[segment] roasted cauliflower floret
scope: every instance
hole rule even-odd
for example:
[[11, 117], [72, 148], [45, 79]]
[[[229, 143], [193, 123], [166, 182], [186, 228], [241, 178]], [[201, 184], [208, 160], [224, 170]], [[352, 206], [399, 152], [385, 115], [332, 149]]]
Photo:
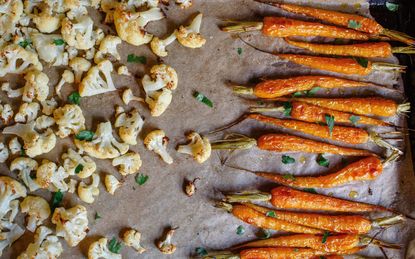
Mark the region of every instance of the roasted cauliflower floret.
[[112, 127], [110, 122], [101, 122], [97, 127], [97, 129], [91, 141], [81, 140], [75, 139], [75, 145], [82, 151], [87, 152], [90, 156], [101, 159], [109, 159], [114, 158], [126, 153], [129, 148], [128, 144], [118, 142], [112, 134]]
[[21, 0], [4, 0], [0, 2], [0, 35], [4, 36], [8, 34], [14, 33], [17, 24], [20, 18], [23, 13], [23, 4]]
[[20, 206], [21, 210], [22, 213], [26, 213], [28, 214], [26, 219], [27, 223], [27, 229], [32, 232], [35, 232], [36, 228], [42, 224], [44, 220], [45, 220], [50, 217], [51, 211], [48, 203], [44, 198], [37, 196], [28, 196], [21, 202]]
[[39, 101], [44, 101], [47, 99], [49, 92], [49, 88], [48, 84], [49, 80], [48, 76], [44, 73], [40, 71], [36, 70], [31, 70], [24, 77], [26, 81], [25, 85], [23, 88], [22, 100], [26, 102], [31, 102], [35, 99]]
[[152, 39], [153, 35], [146, 32], [144, 28], [147, 24], [152, 21], [156, 21], [164, 18], [163, 14], [159, 8], [152, 8], [145, 11], [139, 12], [135, 12], [127, 9], [125, 5], [121, 5], [116, 8], [114, 14], [114, 21], [115, 27], [119, 37], [123, 40], [133, 45], [138, 46], [149, 43]]
[[166, 38], [162, 40], [157, 37], [153, 37], [153, 38], [150, 44], [151, 49], [153, 52], [155, 54], [160, 57], [166, 57], [168, 54], [167, 50], [166, 52], [166, 47], [172, 43], [177, 39], [176, 34], [175, 32]]
[[139, 97], [134, 96], [131, 89], [129, 88], [127, 88], [127, 89], [123, 91], [122, 96], [123, 103], [127, 105], [132, 101], [144, 102], [144, 99]]
[[147, 135], [144, 140], [144, 143], [147, 149], [156, 153], [162, 158], [162, 160], [168, 164], [172, 164], [173, 163], [173, 159], [172, 158], [167, 151], [168, 138], [166, 136], [164, 131], [162, 130], [154, 130]]
[[[99, 63], [91, 68], [81, 82], [79, 86], [79, 92], [82, 97], [87, 96], [91, 96], [108, 92], [117, 90], [116, 89], [111, 76], [111, 72], [113, 71], [113, 67], [111, 61], [105, 60]], [[103, 77], [100, 77], [102, 73]]]
[[63, 250], [61, 243], [59, 241], [58, 237], [52, 234], [53, 232], [52, 230], [44, 226], [40, 226], [36, 231], [33, 243], [29, 244], [26, 250], [16, 258], [19, 259], [39, 259], [43, 258], [52, 259], [56, 259], [62, 254]]
[[13, 117], [14, 113], [10, 105], [8, 104], [0, 104], [0, 120], [2, 121], [3, 125], [8, 125]]
[[22, 146], [19, 141], [17, 137], [13, 137], [9, 142], [8, 146], [10, 150], [10, 151], [13, 155], [21, 153], [22, 149]]
[[65, 152], [62, 156], [63, 162], [63, 166], [66, 172], [70, 175], [76, 175], [81, 178], [86, 178], [92, 175], [96, 170], [96, 163], [88, 156], [82, 156], [78, 153], [73, 150], [74, 149], [69, 148], [66, 154]]
[[[41, 32], [46, 33], [50, 33], [57, 30], [61, 25], [61, 20], [64, 15], [55, 12], [59, 3], [58, 1], [50, 2], [52, 1], [25, 1], [25, 11], [36, 25], [36, 28]], [[50, 6], [54, 4], [56, 6]]]
[[97, 241], [93, 242], [89, 247], [88, 252], [88, 259], [98, 259], [102, 258], [107, 259], [120, 259], [123, 257], [119, 254], [117, 254], [112, 252], [108, 249], [107, 242], [107, 238], [102, 238]]
[[54, 125], [55, 123], [55, 122], [54, 118], [49, 116], [43, 115], [39, 117], [35, 120], [35, 128], [41, 130], [46, 129]]
[[53, 98], [51, 98], [51, 99], [43, 101], [41, 101], [42, 109], [42, 113], [49, 116], [52, 115], [53, 111], [55, 110], [58, 105], [55, 99]]
[[147, 250], [143, 247], [142, 247], [140, 243], [141, 239], [141, 233], [136, 230], [133, 229], [129, 229], [123, 234], [123, 238], [122, 238], [126, 246], [132, 247], [133, 248], [140, 254], [146, 251]]
[[200, 30], [203, 15], [200, 12], [193, 20], [189, 26], [185, 27], [184, 26], [180, 26], [178, 30], [176, 32], [176, 36], [180, 44], [181, 44], [186, 47], [191, 48], [200, 48], [206, 43], [206, 39], [201, 35]]
[[36, 171], [38, 167], [38, 163], [34, 160], [30, 158], [24, 157], [18, 157], [13, 160], [10, 166], [10, 171], [15, 171], [15, 170], [19, 171], [18, 176], [25, 184], [29, 189], [31, 192], [36, 190], [40, 188], [39, 184], [32, 178], [32, 172]]
[[156, 245], [159, 250], [164, 254], [173, 254], [176, 250], [176, 245], [172, 244], [172, 238], [174, 233], [177, 228], [175, 229], [172, 228], [167, 231], [163, 237], [157, 241]]
[[30, 103], [22, 103], [19, 109], [18, 113], [16, 113], [14, 118], [15, 122], [24, 122], [22, 123], [30, 122], [34, 121], [37, 117], [38, 113], [40, 109], [40, 105], [38, 103], [32, 102]]
[[55, 91], [58, 96], [58, 97], [62, 99], [61, 90], [64, 84], [67, 83], [73, 83], [74, 81], [74, 75], [72, 71], [68, 70], [64, 70], [64, 71], [60, 80], [56, 86], [55, 87]]
[[14, 44], [9, 44], [0, 50], [0, 77], [2, 77], [9, 73], [16, 74], [21, 74], [30, 70], [35, 69], [41, 71], [43, 67], [42, 66], [38, 59], [37, 54], [31, 51], [25, 49], [18, 45]]
[[178, 79], [177, 72], [172, 67], [165, 64], [159, 64], [153, 66], [150, 71], [150, 75], [153, 80], [156, 80], [161, 79], [163, 82], [165, 86], [163, 86], [171, 90], [175, 90], [177, 87], [178, 83]]
[[53, 162], [47, 160], [43, 160], [41, 165], [38, 168], [36, 172], [36, 183], [42, 188], [48, 189], [52, 191], [56, 191], [60, 190], [63, 191], [67, 191], [68, 187], [65, 181], [65, 179], [69, 177], [69, 174], [65, 171], [63, 167], [59, 167]]
[[52, 66], [57, 66], [68, 65], [68, 61], [69, 59], [68, 54], [65, 50], [65, 44], [55, 44], [61, 40], [61, 35], [57, 34], [48, 34], [50, 35], [34, 32], [30, 34], [31, 39], [40, 59], [44, 61]]
[[144, 125], [144, 121], [137, 110], [135, 109], [128, 113], [122, 113], [117, 116], [114, 125], [117, 128], [119, 128], [119, 135], [122, 140], [126, 143], [132, 145], [136, 145], [137, 143], [137, 139], [138, 135], [142, 129], [143, 125]]
[[139, 153], [130, 152], [118, 157], [113, 159], [112, 164], [114, 166], [119, 166], [119, 173], [124, 176], [136, 173], [140, 168], [142, 164], [142, 162]]
[[94, 58], [94, 62], [97, 64], [102, 61], [108, 58], [108, 56], [115, 58], [115, 59], [120, 61], [121, 57], [117, 50], [117, 45], [121, 43], [122, 42], [120, 38], [116, 36], [110, 35], [108, 35], [101, 41], [99, 49], [96, 53]]
[[85, 129], [85, 119], [82, 112], [81, 108], [77, 105], [73, 104], [66, 104], [65, 106], [55, 109], [53, 113], [54, 118], [59, 128], [58, 132], [56, 133], [59, 137], [64, 138], [72, 134], [76, 134]]
[[209, 139], [205, 137], [201, 137], [198, 133], [194, 132], [191, 132], [187, 137], [190, 142], [189, 144], [185, 145], [179, 145], [177, 151], [180, 153], [188, 154], [192, 156], [198, 163], [202, 163], [204, 162], [210, 157], [211, 153], [211, 147]]
[[[13, 221], [14, 217], [17, 212], [12, 212], [17, 208], [14, 208], [15, 202], [18, 198], [26, 197], [27, 193], [26, 194], [26, 189], [22, 184], [8, 176], [0, 176], [0, 222], [9, 221]], [[11, 212], [9, 219], [6, 219], [6, 215]], [[0, 244], [0, 254], [2, 249]]]
[[2, 251], [7, 247], [9, 247], [18, 239], [24, 234], [25, 230], [21, 228], [18, 224], [15, 224], [11, 222], [5, 221], [0, 221], [0, 230], [1, 228], [0, 237], [1, 237], [0, 242], [0, 256], [2, 255]]
[[23, 92], [23, 87], [15, 89], [11, 89], [10, 84], [11, 83], [5, 82], [1, 84], [1, 90], [5, 92], [9, 98], [14, 98], [22, 96]]
[[118, 179], [112, 175], [108, 174], [106, 174], [105, 177], [105, 185], [107, 192], [108, 192], [113, 195], [114, 195], [115, 191], [121, 186], [120, 180], [119, 182]]
[[86, 59], [81, 57], [74, 57], [74, 58], [70, 60], [69, 65], [74, 72], [75, 79], [74, 82], [77, 83], [81, 82], [82, 75], [83, 73], [88, 71], [91, 67], [91, 63]]
[[88, 185], [83, 182], [81, 182], [78, 186], [78, 195], [82, 201], [86, 202], [87, 203], [93, 203], [95, 199], [99, 194], [99, 190], [98, 186], [99, 186], [100, 179], [99, 174], [95, 173], [91, 175], [92, 181], [90, 185]]
[[64, 18], [62, 21], [62, 26], [61, 30], [62, 36], [66, 43], [70, 46], [72, 46], [78, 49], [85, 50], [91, 49], [95, 44], [95, 34], [93, 30], [93, 26], [94, 24], [92, 19], [87, 15], [81, 15], [83, 16], [73, 17], [74, 19], [72, 20], [68, 18]]
[[193, 4], [193, 0], [175, 0], [175, 3], [178, 4], [179, 4], [179, 5], [182, 9], [186, 9], [191, 7]]
[[85, 207], [81, 205], [76, 205], [76, 206], [66, 210], [62, 207], [56, 208], [54, 212], [51, 220], [53, 224], [56, 224], [56, 235], [64, 238], [69, 245], [69, 246], [73, 247], [75, 246], [86, 237], [88, 229], [88, 222], [87, 211]]
[[0, 143], [0, 163], [3, 163], [8, 159], [9, 155], [9, 151], [7, 147], [4, 143]]
[[118, 67], [117, 72], [118, 75], [131, 76], [131, 74], [128, 69], [127, 66], [123, 65], [122, 65]]

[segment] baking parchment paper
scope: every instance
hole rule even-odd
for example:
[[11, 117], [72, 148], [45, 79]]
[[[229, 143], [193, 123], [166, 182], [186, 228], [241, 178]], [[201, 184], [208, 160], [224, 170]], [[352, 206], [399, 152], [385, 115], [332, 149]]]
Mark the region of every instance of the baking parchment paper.
[[[221, 197], [218, 190], [233, 191], [252, 189], [269, 190], [276, 185], [246, 173], [234, 170], [221, 165], [224, 159], [229, 164], [256, 170], [296, 174], [319, 174], [339, 169], [342, 165], [341, 157], [326, 155], [330, 160], [330, 168], [321, 167], [315, 161], [316, 155], [291, 154], [296, 160], [296, 164], [286, 165], [281, 164], [281, 154], [260, 151], [256, 149], [237, 152], [213, 152], [210, 160], [200, 165], [187, 156], [176, 153], [174, 149], [177, 145], [185, 142], [184, 133], [193, 130], [204, 133], [230, 122], [239, 117], [250, 103], [231, 93], [225, 82], [230, 81], [242, 84], [248, 84], [262, 77], [274, 78], [287, 76], [324, 73], [288, 63], [254, 50], [230, 34], [221, 32], [218, 27], [224, 19], [259, 20], [261, 16], [281, 14], [292, 17], [296, 16], [253, 1], [231, 0], [195, 0], [194, 6], [187, 10], [181, 10], [173, 4], [164, 8], [167, 19], [149, 24], [148, 30], [158, 36], [163, 37], [171, 33], [178, 25], [186, 23], [198, 12], [205, 14], [201, 32], [208, 41], [202, 49], [186, 49], [176, 42], [168, 47], [169, 56], [162, 60], [176, 69], [179, 76], [179, 87], [175, 90], [172, 103], [167, 111], [160, 118], [152, 118], [144, 105], [136, 102], [127, 107], [121, 101], [119, 91], [81, 99], [81, 107], [86, 118], [87, 128], [95, 130], [96, 123], [109, 120], [114, 122], [114, 105], [120, 105], [129, 110], [135, 106], [147, 120], [140, 139], [150, 131], [157, 128], [163, 129], [170, 139], [169, 149], [175, 161], [172, 165], [165, 164], [153, 153], [146, 150], [141, 142], [130, 149], [140, 153], [144, 164], [139, 171], [150, 176], [146, 185], [138, 186], [134, 181], [134, 176], [125, 177], [123, 185], [113, 196], [106, 192], [104, 186], [100, 185], [100, 194], [93, 205], [85, 204], [74, 195], [65, 194], [63, 205], [67, 208], [79, 203], [87, 207], [90, 224], [89, 234], [78, 246], [70, 249], [62, 239], [64, 250], [63, 258], [84, 258], [90, 243], [102, 236], [109, 238], [116, 237], [127, 227], [137, 228], [142, 234], [142, 245], [148, 249], [144, 254], [138, 256], [133, 249], [125, 248], [121, 252], [124, 258], [186, 258], [193, 254], [195, 247], [204, 247], [208, 250], [224, 249], [232, 245], [256, 238], [257, 229], [212, 206], [212, 201]], [[359, 193], [354, 200], [391, 207], [408, 214], [414, 211], [415, 181], [408, 147], [405, 157], [400, 161], [389, 166], [379, 178], [371, 182], [361, 182], [318, 192], [349, 199], [350, 190]], [[139, 79], [158, 61], [147, 46], [136, 47], [123, 43], [119, 49], [122, 57], [121, 63], [126, 64], [136, 78], [112, 74], [118, 88], [130, 87], [136, 95], [143, 95]], [[361, 0], [335, 1], [303, 1], [310, 5], [341, 10], [351, 10], [368, 15], [368, 2]], [[410, 239], [415, 237], [413, 222], [409, 221], [404, 225], [390, 228], [376, 236], [386, 241], [406, 244]], [[301, 52], [284, 44], [282, 40], [263, 37], [258, 33], [249, 33], [241, 36], [265, 50]], [[171, 256], [162, 255], [155, 246], [154, 242], [168, 226], [179, 227], [172, 239], [179, 249]], [[262, 133], [282, 130], [250, 121], [228, 130], [257, 137]], [[33, 239], [33, 235], [27, 230], [25, 235], [4, 252], [2, 258], [14, 258], [22, 252]], [[402, 90], [401, 79], [397, 83], [393, 76], [382, 73], [375, 73], [365, 78], [348, 77], [353, 79], [368, 80], [377, 83], [397, 85]], [[73, 147], [72, 140], [68, 138], [61, 141], [51, 153], [36, 159], [40, 162], [43, 157], [59, 163], [61, 154], [69, 147]], [[195, 196], [189, 198], [182, 192], [184, 178], [191, 179], [200, 178]], [[335, 91], [320, 91], [317, 95], [328, 96], [372, 95], [374, 90], [367, 89], [360, 91], [347, 92]], [[101, 177], [109, 173], [121, 178], [108, 160], [96, 160]], [[215, 108], [210, 108], [196, 101], [192, 96], [195, 90], [200, 91], [213, 101]], [[64, 68], [44, 68], [49, 73], [51, 89], [57, 83]], [[147, 65], [127, 63], [126, 58], [129, 53], [147, 56]], [[104, 15], [91, 10], [97, 26], [112, 34], [116, 34], [113, 27], [100, 24]], [[12, 86], [20, 86], [25, 83], [21, 77], [8, 76], [1, 81], [10, 81]], [[403, 95], [389, 91], [375, 93], [403, 102]], [[379, 249], [371, 247], [365, 250], [364, 255], [382, 256]], [[1, 174], [17, 176], [3, 163], [0, 167]], [[404, 251], [399, 252], [387, 251], [389, 258], [403, 258]], [[236, 235], [236, 229], [240, 224], [247, 230], [243, 236]], [[66, 96], [74, 90], [73, 86], [65, 85], [62, 95]], [[396, 125], [404, 125], [404, 117], [390, 119]], [[50, 200], [50, 192], [36, 191], [35, 195], [40, 195]], [[17, 104], [2, 93], [1, 98], [2, 102]], [[382, 152], [373, 145], [363, 145], [361, 147]], [[9, 136], [1, 136], [2, 141], [8, 143]], [[24, 220], [21, 214], [18, 219], [23, 226]], [[98, 212], [102, 219], [93, 219]], [[208, 136], [213, 140], [223, 136]], [[242, 53], [238, 55], [238, 48], [242, 48]], [[373, 235], [380, 231], [373, 231]]]

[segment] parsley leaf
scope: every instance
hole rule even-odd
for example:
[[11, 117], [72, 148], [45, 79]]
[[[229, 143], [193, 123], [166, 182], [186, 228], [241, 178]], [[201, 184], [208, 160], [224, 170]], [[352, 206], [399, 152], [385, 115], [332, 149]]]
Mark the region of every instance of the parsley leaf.
[[75, 169], [75, 174], [79, 174], [83, 169], [84, 168], [83, 164], [78, 164]]
[[325, 231], [322, 238], [322, 242], [323, 244], [326, 243], [328, 237], [330, 236], [330, 232], [326, 231]]
[[395, 12], [399, 9], [399, 4], [394, 3], [390, 2], [386, 2], [385, 4], [387, 9], [390, 11]]
[[305, 188], [302, 190], [310, 193], [317, 194], [317, 191], [313, 188]]
[[108, 249], [112, 252], [118, 254], [119, 254], [122, 247], [122, 243], [117, 241], [115, 237], [114, 236], [108, 244]]
[[26, 155], [24, 147], [22, 146], [20, 150], [20, 156], [22, 157]]
[[95, 133], [91, 131], [87, 130], [83, 130], [81, 131], [77, 134], [75, 136], [76, 139], [80, 140], [91, 141], [93, 138]]
[[201, 93], [196, 91], [193, 95], [194, 98], [198, 101], [205, 104], [206, 105], [212, 108], [213, 106], [213, 104], [211, 100], [206, 97], [206, 96]]
[[95, 215], [94, 219], [97, 220], [103, 218], [98, 214], [100, 213], [96, 212]]
[[358, 64], [364, 68], [367, 68], [369, 63], [369, 60], [365, 58], [357, 57], [353, 57], [353, 58]]
[[284, 174], [283, 177], [284, 179], [289, 180], [295, 181], [296, 179], [294, 175], [290, 174]]
[[301, 91], [293, 93], [293, 97], [300, 97], [306, 94], [304, 93], [307, 91]]
[[275, 211], [267, 211], [265, 215], [268, 217], [276, 218], [277, 217]]
[[146, 64], [147, 62], [147, 60], [145, 56], [137, 56], [133, 54], [129, 54], [127, 57], [127, 62], [132, 63], [137, 63]]
[[287, 155], [283, 155], [282, 158], [282, 163], [285, 164], [290, 164], [295, 163], [295, 159], [292, 157]]
[[320, 154], [318, 155], [316, 160], [319, 165], [325, 167], [329, 167], [330, 163], [328, 159], [323, 156], [323, 154]]
[[360, 22], [353, 20], [349, 20], [348, 25], [348, 27], [353, 29], [357, 29], [361, 28], [362, 24]]
[[75, 91], [71, 93], [68, 97], [68, 101], [73, 104], [79, 105], [80, 103], [81, 96], [80, 96], [79, 92]]
[[238, 55], [241, 55], [243, 50], [241, 49], [243, 48], [238, 47], [237, 50]]
[[351, 115], [349, 118], [350, 122], [355, 125], [357, 125], [357, 123], [360, 119], [360, 117], [355, 115]]
[[260, 229], [260, 230], [257, 235], [260, 239], [267, 239], [271, 237], [271, 232], [267, 229]]
[[63, 199], [63, 193], [59, 190], [56, 192], [52, 193], [52, 199], [51, 210], [52, 212], [59, 206]]
[[335, 121], [334, 116], [327, 114], [325, 114], [325, 120], [327, 125], [329, 129], [330, 138], [331, 137], [332, 137], [333, 130], [335, 123]]
[[308, 91], [307, 91], [306, 95], [310, 97], [311, 96], [315, 95], [321, 88], [317, 86], [315, 87], [314, 87]]
[[140, 185], [144, 185], [149, 178], [149, 176], [147, 175], [141, 174], [137, 174], [135, 178], [135, 182], [139, 185], [142, 186]]
[[27, 39], [24, 40], [19, 42], [18, 45], [22, 47], [22, 48], [26, 48], [28, 46], [32, 43], [31, 40]]
[[201, 247], [197, 247], [196, 246], [195, 251], [198, 256], [207, 256], [208, 254], [208, 253], [205, 248]]
[[284, 116], [289, 117], [290, 117], [292, 109], [292, 104], [289, 102], [285, 102], [283, 103], [284, 113], [283, 111]]
[[243, 235], [245, 232], [245, 228], [244, 227], [240, 225], [240, 226], [237, 227], [236, 232], [237, 235]]
[[55, 45], [60, 46], [66, 43], [65, 42], [63, 39], [54, 39], [53, 42]]

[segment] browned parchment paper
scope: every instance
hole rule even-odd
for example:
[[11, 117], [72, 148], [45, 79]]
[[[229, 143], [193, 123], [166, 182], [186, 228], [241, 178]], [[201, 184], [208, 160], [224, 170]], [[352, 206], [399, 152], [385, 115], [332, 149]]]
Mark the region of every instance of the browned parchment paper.
[[[168, 19], [149, 24], [148, 30], [158, 36], [163, 37], [169, 34], [180, 24], [187, 23], [198, 11], [204, 14], [202, 33], [208, 41], [203, 48], [193, 50], [182, 47], [176, 42], [168, 47], [169, 56], [162, 60], [176, 69], [179, 76], [179, 87], [175, 90], [172, 103], [166, 113], [158, 118], [152, 118], [144, 104], [132, 103], [147, 120], [141, 138], [152, 129], [159, 128], [164, 130], [170, 139], [169, 150], [175, 162], [169, 166], [161, 161], [155, 154], [146, 150], [141, 142], [130, 149], [140, 153], [143, 163], [140, 172], [151, 176], [145, 186], [137, 186], [133, 176], [125, 177], [123, 185], [113, 196], [107, 193], [102, 183], [99, 196], [94, 204], [88, 205], [79, 200], [76, 195], [65, 194], [64, 207], [70, 207], [79, 203], [87, 206], [90, 223], [90, 231], [86, 239], [82, 241], [79, 247], [69, 248], [63, 239], [64, 251], [62, 258], [85, 258], [89, 244], [103, 235], [110, 239], [128, 227], [137, 228], [142, 234], [142, 245], [148, 249], [146, 253], [139, 255], [132, 249], [123, 247], [122, 254], [124, 258], [186, 258], [194, 252], [195, 247], [204, 247], [209, 250], [226, 248], [234, 244], [253, 239], [257, 230], [212, 206], [212, 200], [221, 198], [217, 190], [233, 191], [259, 188], [265, 192], [275, 185], [248, 174], [221, 166], [221, 159], [228, 158], [228, 163], [252, 169], [301, 174], [314, 174], [335, 170], [341, 167], [341, 158], [334, 156], [327, 156], [330, 160], [329, 170], [317, 165], [314, 155], [292, 154], [299, 162], [301, 155], [306, 158], [304, 163], [298, 162], [292, 165], [281, 165], [281, 154], [262, 152], [256, 149], [232, 153], [222, 152], [213, 152], [210, 160], [200, 166], [189, 157], [174, 152], [177, 144], [185, 142], [184, 133], [193, 130], [204, 133], [230, 122], [240, 116], [247, 109], [247, 102], [232, 94], [224, 82], [228, 80], [242, 84], [247, 84], [258, 77], [275, 77], [305, 74], [322, 74], [324, 73], [280, 61], [271, 56], [253, 50], [231, 35], [220, 32], [217, 25], [224, 19], [253, 20], [265, 15], [278, 15], [282, 13], [277, 9], [247, 0], [195, 0], [194, 6], [187, 10], [181, 10], [173, 4], [164, 8]], [[388, 167], [376, 181], [352, 184], [339, 188], [317, 191], [346, 199], [351, 191], [356, 191], [358, 196], [355, 200], [388, 206], [409, 214], [414, 211], [415, 181], [408, 148], [405, 159]], [[130, 87], [136, 95], [142, 95], [141, 84], [136, 82], [158, 61], [147, 46], [136, 47], [123, 43], [120, 49], [123, 64], [127, 65], [136, 78], [112, 74], [119, 89]], [[97, 122], [109, 120], [114, 122], [114, 105], [122, 105], [128, 110], [133, 108], [124, 106], [117, 91], [82, 99], [81, 106], [87, 121], [87, 127], [94, 130]], [[341, 10], [350, 9], [367, 15], [368, 5], [364, 0], [343, 0], [335, 1], [315, 0], [305, 2], [312, 5]], [[178, 248], [175, 254], [168, 256], [162, 255], [153, 244], [167, 226], [179, 227], [173, 239]], [[381, 233], [377, 236], [386, 241], [406, 243], [415, 236], [413, 222], [409, 221], [406, 225], [391, 228]], [[264, 38], [258, 33], [249, 33], [242, 36], [261, 47], [277, 51], [291, 50], [279, 39]], [[254, 123], [250, 121], [235, 127], [231, 131], [257, 136], [261, 133], [281, 130]], [[2, 258], [15, 258], [33, 239], [32, 234], [26, 230], [26, 235], [3, 253]], [[72, 140], [65, 139], [49, 154], [42, 157], [58, 162], [62, 153], [72, 144]], [[184, 178], [192, 179], [199, 177], [195, 196], [188, 198], [182, 191]], [[121, 179], [109, 160], [96, 160], [101, 176], [110, 173]], [[395, 84], [393, 77], [386, 74], [376, 73], [366, 78], [357, 78], [374, 82]], [[195, 90], [202, 92], [214, 102], [214, 108], [210, 108], [196, 101], [192, 96]], [[126, 58], [129, 53], [147, 56], [148, 65], [127, 63]], [[64, 68], [47, 68], [51, 88], [56, 84]], [[356, 92], [331, 91], [330, 95], [369, 95], [373, 92], [367, 90]], [[387, 91], [376, 93], [402, 102], [404, 96]], [[93, 11], [97, 25], [114, 34], [114, 28], [98, 24], [104, 16]], [[1, 80], [11, 82], [12, 86], [24, 84], [22, 79], [10, 76]], [[377, 248], [365, 249], [365, 255], [383, 256]], [[387, 251], [389, 258], [403, 258], [404, 251], [398, 252]], [[241, 236], [236, 235], [236, 228], [242, 224], [247, 232]], [[64, 85], [64, 97], [74, 90], [73, 86]], [[2, 174], [12, 175], [6, 165], [2, 164], [0, 168]], [[50, 192], [38, 191], [34, 193], [50, 199]], [[403, 118], [392, 118], [393, 123], [404, 124]], [[1, 93], [1, 101], [12, 102]], [[365, 145], [361, 147], [377, 150], [373, 145]], [[97, 220], [93, 219], [96, 212], [103, 218]], [[10, 140], [5, 136], [1, 136], [1, 141]], [[223, 136], [209, 136], [212, 140]], [[242, 53], [238, 55], [237, 48], [242, 48]], [[323, 90], [319, 95], [327, 94]], [[19, 221], [24, 224], [22, 216]]]

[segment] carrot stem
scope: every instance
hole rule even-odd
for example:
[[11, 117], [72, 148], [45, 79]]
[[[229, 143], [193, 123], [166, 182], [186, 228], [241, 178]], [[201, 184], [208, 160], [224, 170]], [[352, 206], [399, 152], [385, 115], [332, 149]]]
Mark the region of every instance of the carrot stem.
[[396, 64], [381, 62], [376, 62], [372, 63], [372, 68], [375, 70], [387, 72], [389, 71], [393, 72], [404, 73], [406, 70], [406, 66]]
[[239, 33], [243, 32], [256, 31], [261, 30], [263, 27], [263, 22], [243, 21], [239, 22], [231, 22], [230, 25], [222, 27], [220, 29], [225, 32]]
[[359, 245], [363, 246], [374, 245], [380, 247], [394, 249], [401, 249], [402, 247], [402, 246], [398, 244], [394, 244], [382, 241], [369, 236], [361, 235], [359, 235]]
[[393, 53], [408, 54], [415, 54], [415, 48], [412, 46], [408, 46], [404, 47], [393, 47], [392, 50]]
[[250, 138], [246, 136], [241, 135], [240, 137], [230, 139], [220, 140], [211, 143], [211, 148], [214, 150], [236, 150], [249, 149], [256, 145], [257, 141], [253, 138]]
[[405, 222], [405, 217], [402, 215], [394, 215], [396, 216], [385, 217], [379, 218], [372, 221], [372, 226], [374, 227], [387, 228], [397, 224], [400, 224]]
[[410, 112], [411, 107], [410, 102], [405, 102], [407, 103], [400, 104], [398, 105], [396, 113], [399, 115], [400, 115]]
[[385, 28], [382, 32], [383, 35], [387, 36], [392, 39], [405, 43], [408, 45], [415, 45], [415, 38], [412, 37], [404, 33], [392, 30], [386, 29]]
[[285, 110], [286, 109], [282, 106], [278, 106], [280, 107], [251, 107], [249, 108], [249, 112], [253, 113], [262, 112], [284, 112]]
[[210, 252], [205, 256], [204, 256], [201, 258], [208, 259], [238, 259], [241, 257], [237, 254], [233, 253], [229, 251], [217, 251], [215, 252]]
[[235, 94], [248, 95], [253, 95], [254, 93], [254, 92], [253, 88], [249, 87], [241, 86], [234, 86], [232, 90]]
[[395, 161], [399, 155], [399, 154], [403, 154], [403, 151], [399, 150], [399, 149], [388, 142], [377, 133], [375, 132], [369, 132], [369, 136], [371, 141], [372, 141], [377, 145], [384, 148], [392, 150], [398, 154], [395, 159], [388, 161], [390, 162]]
[[241, 192], [226, 194], [225, 197], [225, 201], [233, 203], [236, 202], [244, 202], [263, 201], [269, 201], [272, 199], [272, 195], [270, 193], [260, 192], [259, 191], [255, 192], [245, 191], [247, 192]]

